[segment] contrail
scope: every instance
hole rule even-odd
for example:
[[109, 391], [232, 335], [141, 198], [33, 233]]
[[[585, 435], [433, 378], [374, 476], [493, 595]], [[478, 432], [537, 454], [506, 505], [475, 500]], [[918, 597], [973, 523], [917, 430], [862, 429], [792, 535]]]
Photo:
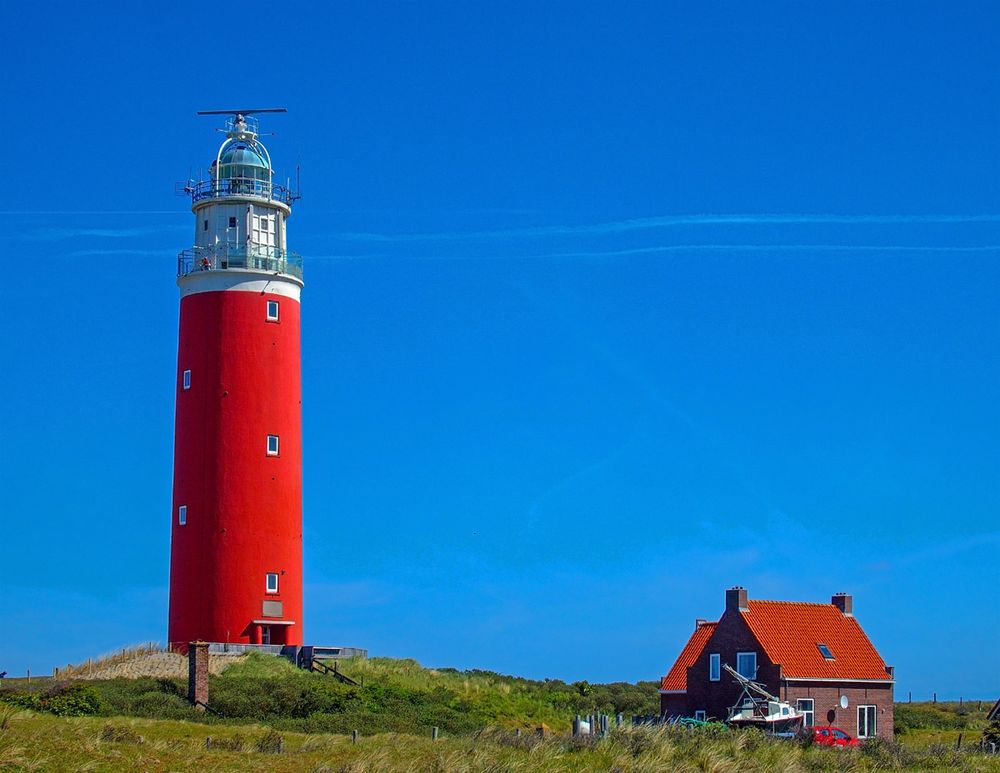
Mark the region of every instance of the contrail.
[[100, 211], [88, 210], [61, 210], [57, 211], [29, 210], [0, 210], [0, 216], [37, 216], [60, 215], [190, 215], [190, 212], [183, 210], [127, 210], [123, 211], [117, 210]]
[[604, 251], [568, 251], [528, 254], [502, 254], [478, 256], [462, 255], [405, 255], [371, 254], [306, 256], [306, 262], [384, 260], [407, 261], [479, 261], [486, 262], [504, 260], [541, 260], [585, 258], [606, 258], [691, 252], [873, 252], [918, 253], [983, 253], [1000, 252], [1000, 245], [949, 246], [945, 245], [861, 245], [839, 244], [759, 244], [746, 243], [723, 244], [689, 244], [663, 245]]
[[1000, 223], [1000, 214], [850, 215], [815, 214], [703, 214], [694, 215], [661, 216], [573, 226], [560, 225], [481, 231], [402, 234], [383, 234], [363, 232], [341, 232], [330, 235], [335, 238], [351, 241], [392, 242], [467, 240], [501, 237], [567, 236], [612, 234], [681, 226], [739, 225], [828, 224], [858, 225], [869, 224], [951, 224]]

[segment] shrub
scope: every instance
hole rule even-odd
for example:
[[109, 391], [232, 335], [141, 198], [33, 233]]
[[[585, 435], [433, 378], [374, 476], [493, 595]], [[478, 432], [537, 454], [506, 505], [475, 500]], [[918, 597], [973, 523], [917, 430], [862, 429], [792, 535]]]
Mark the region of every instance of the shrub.
[[102, 741], [108, 742], [134, 744], [138, 745], [144, 743], [144, 739], [130, 728], [122, 726], [118, 726], [108, 723], [103, 728], [100, 737]]
[[255, 747], [258, 752], [264, 753], [279, 754], [283, 752], [283, 738], [278, 732], [271, 730], [258, 740]]

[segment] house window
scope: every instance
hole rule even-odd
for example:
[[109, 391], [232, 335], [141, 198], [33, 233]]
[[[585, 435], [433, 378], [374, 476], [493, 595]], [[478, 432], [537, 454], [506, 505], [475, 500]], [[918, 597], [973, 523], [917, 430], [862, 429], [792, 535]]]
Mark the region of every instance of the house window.
[[181, 505], [178, 509], [178, 525], [182, 526], [186, 525], [187, 519], [187, 505]]
[[278, 321], [279, 317], [279, 301], [269, 300], [266, 307], [266, 317], [267, 321]]
[[184, 390], [190, 389], [191, 385], [191, 369], [183, 370], [182, 379], [182, 385]]
[[858, 727], [857, 738], [870, 738], [875, 737], [877, 732], [876, 709], [877, 707], [873, 705], [860, 705], [858, 708]]
[[694, 719], [697, 720], [704, 721], [706, 718], [706, 710], [696, 710], [694, 713]]
[[803, 727], [814, 727], [814, 699], [810, 698], [801, 698], [796, 701], [796, 707], [799, 712], [803, 714]]
[[718, 653], [711, 653], [709, 660], [709, 677], [710, 681], [719, 681], [721, 677], [721, 655]]
[[266, 451], [268, 456], [277, 456], [279, 453], [279, 437], [276, 435], [268, 435], [267, 438]]
[[278, 581], [279, 577], [278, 573], [266, 573], [266, 593], [273, 594], [278, 593]]
[[817, 643], [817, 647], [820, 653], [825, 659], [830, 660], [835, 660], [834, 656], [829, 648], [826, 644], [822, 643]]
[[742, 676], [749, 679], [756, 679], [757, 673], [757, 657], [755, 652], [741, 652], [737, 654], [737, 672]]

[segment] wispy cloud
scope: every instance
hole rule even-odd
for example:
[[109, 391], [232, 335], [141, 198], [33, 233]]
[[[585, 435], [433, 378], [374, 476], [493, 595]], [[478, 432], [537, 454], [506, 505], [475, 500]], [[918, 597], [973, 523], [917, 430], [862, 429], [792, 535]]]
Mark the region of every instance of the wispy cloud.
[[831, 225], [965, 224], [982, 223], [1000, 223], [1000, 214], [975, 214], [867, 215], [803, 214], [784, 213], [780, 214], [709, 214], [660, 216], [576, 225], [553, 225], [478, 231], [452, 231], [432, 233], [386, 234], [363, 232], [338, 232], [330, 235], [336, 238], [349, 241], [382, 242], [410, 242], [476, 240], [486, 238], [516, 238], [546, 236], [595, 236], [685, 226], [750, 225], [794, 225], [798, 224]]
[[141, 237], [164, 233], [171, 233], [191, 228], [188, 224], [165, 224], [157, 226], [150, 226], [135, 228], [79, 227], [57, 228], [41, 228], [22, 234], [21, 239], [28, 241], [58, 241], [82, 238], [103, 238], [116, 239]]
[[59, 216], [85, 215], [90, 216], [135, 215], [190, 215], [186, 210], [0, 210], [0, 216], [48, 216], [52, 215]]
[[963, 246], [941, 245], [846, 244], [716, 243], [708, 244], [686, 243], [682, 244], [668, 244], [622, 249], [589, 251], [571, 250], [536, 253], [522, 253], [506, 252], [489, 255], [471, 255], [466, 253], [433, 255], [427, 254], [349, 254], [305, 255], [308, 263], [328, 261], [369, 261], [382, 260], [405, 261], [476, 261], [586, 259], [596, 259], [677, 253], [714, 252], [792, 253], [815, 252], [854, 253], [980, 253], [984, 254], [1000, 252], [1000, 244]]

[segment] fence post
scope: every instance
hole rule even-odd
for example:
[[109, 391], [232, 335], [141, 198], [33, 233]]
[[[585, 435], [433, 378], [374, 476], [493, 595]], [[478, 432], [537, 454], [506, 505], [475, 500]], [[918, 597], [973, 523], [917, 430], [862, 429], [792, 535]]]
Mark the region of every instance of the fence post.
[[935, 704], [937, 703], [937, 699], [936, 692], [934, 692], [933, 695], [933, 703]]
[[437, 741], [439, 736], [439, 729], [437, 726], [433, 726], [435, 727], [432, 727], [432, 739], [433, 741]]
[[581, 721], [579, 713], [574, 718], [572, 722], [572, 734], [574, 738], [580, 735], [580, 723]]
[[356, 730], [352, 730], [351, 737], [352, 735], [352, 744], [356, 744], [358, 740], [358, 730], [354, 729]]
[[31, 680], [31, 673], [30, 669], [31, 668], [27, 669], [27, 683], [30, 684]]

